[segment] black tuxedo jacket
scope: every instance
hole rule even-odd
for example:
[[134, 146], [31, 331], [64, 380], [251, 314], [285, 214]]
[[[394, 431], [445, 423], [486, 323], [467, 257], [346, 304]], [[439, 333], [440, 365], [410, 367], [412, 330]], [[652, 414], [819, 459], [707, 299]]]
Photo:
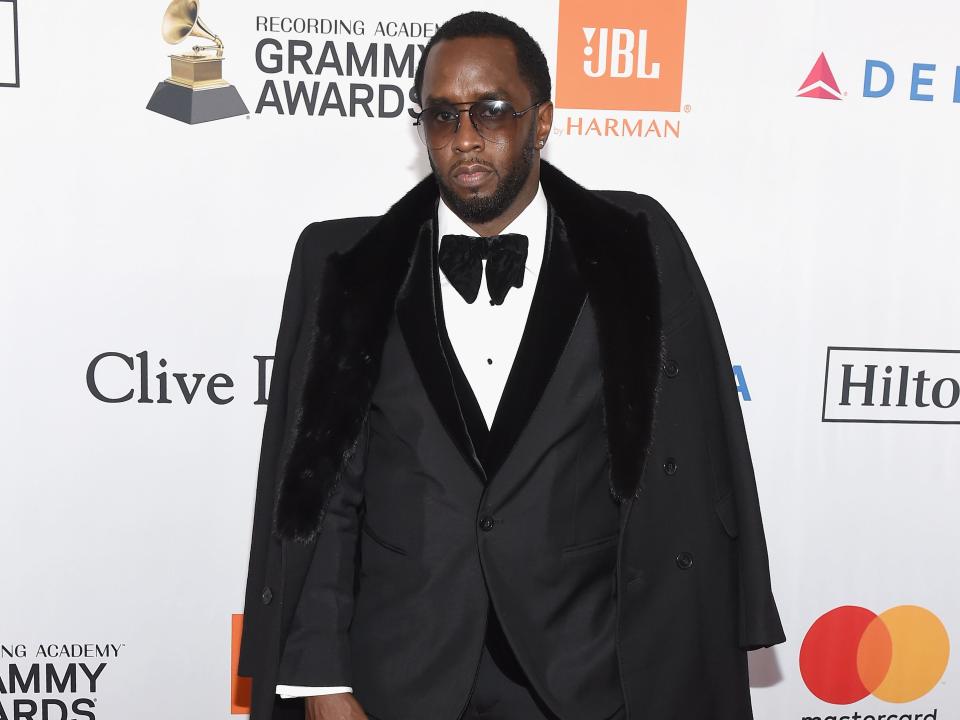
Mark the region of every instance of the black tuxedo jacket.
[[297, 245], [281, 321], [261, 456], [239, 672], [254, 677], [254, 720], [270, 718], [281, 657], [287, 684], [350, 684], [373, 717], [455, 719], [468, 693], [482, 634], [487, 586], [510, 643], [541, 696], [563, 719], [598, 720], [610, 716], [614, 697], [626, 704], [627, 716], [739, 720], [751, 717], [745, 650], [784, 641], [770, 587], [767, 556], [753, 472], [728, 356], [714, 308], [689, 249], [673, 221], [653, 199], [636, 194], [586, 191], [544, 161], [540, 177], [551, 211], [548, 255], [518, 355], [491, 431], [478, 453], [431, 311], [430, 251], [437, 186], [429, 176], [381, 217], [332, 221], [308, 226]]

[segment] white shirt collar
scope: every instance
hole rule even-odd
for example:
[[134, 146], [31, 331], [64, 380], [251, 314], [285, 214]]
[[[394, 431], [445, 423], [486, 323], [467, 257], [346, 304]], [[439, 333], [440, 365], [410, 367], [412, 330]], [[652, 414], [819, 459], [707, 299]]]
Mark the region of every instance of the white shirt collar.
[[[525, 267], [527, 276], [535, 282], [539, 275], [543, 259], [547, 226], [548, 205], [540, 183], [533, 199], [509, 225], [502, 230], [500, 234], [515, 233], [526, 235], [528, 239], [528, 252]], [[449, 208], [441, 198], [438, 207], [438, 240], [448, 234], [457, 234], [475, 236], [480, 236]], [[446, 278], [440, 271], [440, 280], [443, 285], [449, 284]]]

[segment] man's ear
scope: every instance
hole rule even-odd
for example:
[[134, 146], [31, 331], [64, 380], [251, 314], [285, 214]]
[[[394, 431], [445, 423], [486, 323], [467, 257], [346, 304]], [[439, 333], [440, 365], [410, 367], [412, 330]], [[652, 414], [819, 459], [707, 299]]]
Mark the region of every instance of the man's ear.
[[553, 123], [553, 111], [554, 107], [552, 101], [548, 100], [537, 108], [536, 146], [541, 149], [547, 141], [551, 132]]

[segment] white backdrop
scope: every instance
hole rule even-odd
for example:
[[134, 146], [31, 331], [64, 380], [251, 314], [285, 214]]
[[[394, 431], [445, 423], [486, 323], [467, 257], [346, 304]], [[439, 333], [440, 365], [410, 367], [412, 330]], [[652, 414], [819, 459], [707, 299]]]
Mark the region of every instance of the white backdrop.
[[[350, 40], [365, 52], [372, 42], [397, 52], [427, 39], [374, 35], [380, 20], [435, 25], [470, 6], [459, 2], [320, 4], [298, 0], [202, 0], [201, 17], [226, 42], [225, 78], [237, 87], [251, 114], [192, 126], [145, 110], [153, 88], [169, 74], [168, 47], [158, 33], [165, 2], [18, 3], [15, 48], [12, 2], [1, 0], [0, 83], [10, 83], [10, 56], [19, 55], [19, 87], [0, 86], [0, 267], [2, 547], [6, 549], [0, 607], [0, 718], [47, 699], [77, 706], [64, 715], [49, 701], [45, 720], [231, 717], [231, 614], [241, 612], [263, 405], [258, 403], [258, 357], [271, 355], [291, 251], [301, 228], [315, 219], [380, 213], [426, 172], [424, 153], [405, 112], [390, 119], [256, 110], [266, 82], [319, 82], [321, 98], [328, 84], [411, 87], [412, 78], [262, 71], [257, 65], [257, 43], [266, 38], [312, 42], [315, 64], [327, 39], [341, 52]], [[956, 227], [959, 5], [941, 0], [914, 7], [892, 2], [690, 2], [686, 8], [681, 101], [675, 111], [560, 108], [544, 156], [587, 187], [628, 189], [653, 195], [673, 214], [692, 246], [718, 306], [733, 360], [742, 370], [751, 398], [742, 402], [754, 456], [778, 601], [789, 642], [750, 654], [756, 716], [765, 720], [812, 717], [954, 717], [960, 710], [955, 667], [920, 641], [939, 620], [948, 635], [960, 627], [960, 580], [956, 568], [960, 404], [938, 409], [930, 400], [934, 381], [945, 405], [960, 371], [958, 353], [898, 353], [890, 373], [886, 349], [959, 350], [960, 301], [952, 286], [960, 259]], [[887, 681], [905, 687], [898, 703], [875, 694], [844, 704], [820, 698], [804, 677], [827, 668], [838, 678], [857, 671], [811, 646], [808, 672], [801, 673], [800, 646], [817, 617], [847, 604], [880, 612], [903, 605], [925, 608], [890, 628], [894, 658]], [[558, 47], [558, 19], [578, 2], [484, 3], [532, 32], [555, 70], [559, 51], [580, 56], [581, 47]], [[679, 126], [678, 135], [633, 137], [567, 134], [567, 118], [655, 122]], [[258, 31], [257, 15], [363, 21], [363, 35]], [[900, 364], [931, 378], [918, 405], [910, 379], [907, 411], [880, 406], [881, 376], [890, 376], [896, 404]], [[822, 52], [835, 76], [839, 100], [796, 96]], [[874, 406], [863, 406], [864, 388], [851, 390], [856, 406], [838, 410], [844, 362], [857, 382], [876, 364]], [[893, 86], [883, 97], [864, 97], [866, 61], [882, 61], [893, 70]], [[166, 373], [171, 403], [138, 402], [143, 352], [150, 399], [159, 400], [159, 373]], [[597, 27], [617, 27], [617, 1], [589, 2]], [[173, 373], [203, 375], [192, 403], [185, 402]], [[87, 383], [91, 360], [109, 353], [92, 373], [97, 389], [108, 397], [134, 392], [129, 402], [103, 403]], [[682, 19], [679, 3], [631, 3], [641, 19], [657, 4]], [[44, 688], [47, 664], [76, 687]], [[652, 14], [647, 61], [657, 61], [659, 22]], [[234, 399], [217, 405], [206, 385], [219, 372], [215, 396]], [[875, 71], [872, 90], [887, 76]]]

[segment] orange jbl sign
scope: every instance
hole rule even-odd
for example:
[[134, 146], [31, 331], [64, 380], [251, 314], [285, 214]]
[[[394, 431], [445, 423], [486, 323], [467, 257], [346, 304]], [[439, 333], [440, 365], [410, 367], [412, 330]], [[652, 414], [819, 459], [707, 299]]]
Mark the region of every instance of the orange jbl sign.
[[251, 678], [241, 677], [237, 674], [239, 657], [240, 641], [242, 633], [243, 619], [243, 614], [232, 614], [231, 649], [231, 714], [249, 714], [251, 702]]
[[557, 107], [582, 109], [680, 111], [685, 36], [686, 0], [560, 0], [556, 101]]

